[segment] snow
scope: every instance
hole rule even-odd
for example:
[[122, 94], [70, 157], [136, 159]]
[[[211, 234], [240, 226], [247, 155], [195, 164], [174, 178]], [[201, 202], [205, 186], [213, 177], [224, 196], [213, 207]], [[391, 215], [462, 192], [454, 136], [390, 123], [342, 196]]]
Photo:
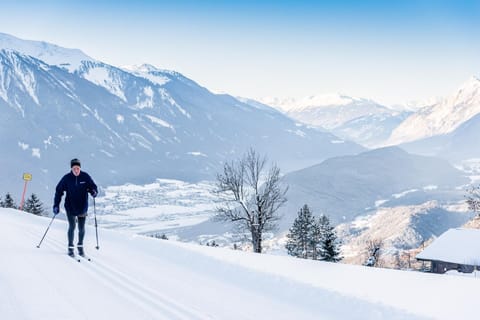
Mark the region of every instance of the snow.
[[48, 136], [48, 138], [44, 140], [43, 139], [44, 147], [46, 149], [53, 144], [52, 141], [52, 136]]
[[30, 70], [25, 70], [20, 67], [22, 66], [16, 64], [14, 67], [17, 77], [21, 80], [20, 82], [24, 87], [25, 91], [29, 94], [33, 101], [38, 105], [40, 104], [38, 98], [36, 94], [37, 89], [36, 86], [36, 81], [34, 73]]
[[378, 207], [387, 202], [388, 202], [388, 200], [382, 199], [383, 200], [379, 200], [375, 201], [375, 207]]
[[25, 151], [26, 150], [29, 148], [29, 145], [23, 142], [18, 142], [18, 145], [21, 149]]
[[307, 136], [306, 135], [304, 131], [298, 129], [296, 130], [286, 130], [286, 131], [299, 136], [303, 138]]
[[191, 115], [176, 102], [169, 94], [164, 88], [160, 88], [159, 90], [160, 96], [161, 94], [161, 99], [167, 102], [172, 106], [176, 107], [183, 115], [190, 119], [191, 117]]
[[131, 232], [144, 234], [164, 232], [169, 229], [194, 225], [206, 221], [214, 214], [215, 204], [214, 197], [211, 192], [213, 186], [212, 182], [189, 183], [177, 180], [159, 179], [154, 183], [142, 185], [127, 184], [120, 186], [112, 186], [105, 189], [105, 195], [97, 199], [97, 209], [102, 215], [102, 219], [97, 222], [104, 227]]
[[170, 79], [161, 73], [172, 74], [172, 71], [164, 70], [157, 68], [150, 64], [144, 64], [140, 65], [124, 66], [121, 68], [136, 75], [144, 78], [150, 81], [155, 84], [163, 85], [170, 81]]
[[437, 260], [447, 262], [470, 265], [480, 265], [480, 230], [474, 229], [454, 228], [456, 229], [450, 229], [439, 237], [421, 253], [417, 255], [417, 258], [428, 260]]
[[143, 109], [148, 108], [152, 109], [154, 106], [154, 94], [153, 90], [151, 86], [148, 86], [143, 88], [143, 95], [137, 96], [136, 99], [136, 103], [134, 107], [137, 109]]
[[38, 148], [32, 148], [32, 156], [35, 157], [39, 158], [39, 160], [41, 156], [40, 149]]
[[7, 49], [19, 51], [27, 55], [32, 56], [49, 64], [65, 68], [71, 72], [77, 70], [82, 63], [82, 61], [93, 61], [95, 60], [86, 55], [80, 50], [63, 48], [56, 45], [41, 41], [22, 40], [7, 34], [0, 33], [0, 49]]
[[341, 93], [328, 93], [324, 94], [321, 94], [304, 97], [299, 99], [291, 97], [287, 98], [267, 97], [260, 99], [261, 102], [278, 108], [284, 111], [298, 111], [305, 110], [311, 108], [331, 106], [336, 106], [347, 105], [362, 99], [351, 97]]
[[152, 151], [152, 146], [151, 142], [142, 135], [138, 133], [132, 132], [128, 134], [131, 136], [130, 137], [140, 146], [150, 151]]
[[193, 152], [188, 152], [186, 153], [193, 156], [197, 156], [208, 157], [207, 155], [201, 152], [195, 151], [191, 151]]
[[100, 250], [95, 250], [95, 230], [88, 224], [85, 244], [87, 252], [92, 258], [91, 262], [83, 260], [79, 263], [66, 256], [66, 223], [61, 220], [63, 213], [53, 223], [41, 247], [36, 247], [51, 219], [32, 215], [14, 210], [0, 208], [0, 223], [3, 227], [0, 236], [0, 248], [3, 258], [0, 267], [0, 283], [2, 319], [227, 319], [421, 319], [460, 319], [473, 318], [477, 315], [476, 300], [480, 279], [363, 267], [306, 260], [282, 256], [275, 256], [208, 247], [125, 234], [115, 231], [98, 229]]
[[[1, 54], [7, 57], [10, 63], [6, 64], [7, 67], [0, 66], [1, 79], [1, 86], [0, 95], [5, 101], [14, 100], [23, 116], [25, 116], [24, 111], [24, 106], [19, 105], [17, 101], [18, 97], [9, 97], [8, 92], [12, 90], [8, 87], [12, 86], [9, 79], [5, 77], [6, 73], [13, 73], [18, 80], [18, 85], [23, 87], [22, 89], [27, 93], [36, 104], [39, 105], [39, 101], [36, 93], [37, 91], [37, 85], [35, 75], [33, 71], [25, 68], [23, 59], [31, 61], [33, 59], [18, 52], [2, 48], [2, 35], [0, 32], [0, 46]], [[43, 65], [43, 62], [38, 65]]]
[[117, 114], [116, 117], [116, 119], [119, 124], [123, 124], [125, 119], [123, 115]]
[[107, 67], [101, 66], [94, 66], [88, 69], [86, 73], [82, 75], [85, 79], [106, 89], [111, 93], [115, 95], [124, 101], [128, 101], [127, 100], [124, 93], [124, 89], [122, 87], [122, 80], [114, 73], [110, 71]]
[[144, 115], [153, 123], [159, 125], [163, 127], [169, 128], [173, 130], [174, 130], [174, 127], [172, 125], [165, 121], [157, 117], [156, 117], [149, 115]]
[[473, 76], [460, 87], [449, 97], [433, 105], [426, 106], [410, 116], [397, 127], [392, 133], [387, 144], [397, 144], [412, 141], [419, 139], [452, 132], [463, 123], [480, 113], [480, 80]]
[[418, 191], [418, 189], [409, 189], [411, 190], [407, 190], [400, 193], [393, 194], [392, 197], [397, 199], [405, 196], [410, 193], [413, 193]]

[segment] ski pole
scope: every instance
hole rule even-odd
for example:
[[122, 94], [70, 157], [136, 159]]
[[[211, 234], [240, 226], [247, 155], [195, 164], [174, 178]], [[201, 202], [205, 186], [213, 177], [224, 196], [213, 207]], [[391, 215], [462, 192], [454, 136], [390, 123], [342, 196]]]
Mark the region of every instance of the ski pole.
[[97, 246], [96, 244], [96, 249], [99, 250], [98, 237], [98, 231], [97, 222], [96, 213], [95, 198], [93, 198], [94, 210], [95, 229], [96, 233], [96, 240]]
[[53, 222], [56, 216], [56, 214], [54, 214], [52, 219], [49, 224], [40, 242], [37, 246], [37, 248], [40, 248], [41, 243], [42, 243], [46, 235], [49, 230], [49, 229]]

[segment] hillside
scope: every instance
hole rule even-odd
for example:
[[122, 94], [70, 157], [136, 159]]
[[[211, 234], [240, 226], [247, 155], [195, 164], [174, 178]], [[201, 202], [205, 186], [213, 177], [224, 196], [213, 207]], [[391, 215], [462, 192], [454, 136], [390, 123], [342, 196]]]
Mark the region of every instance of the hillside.
[[[226, 249], [205, 247], [136, 236], [100, 229], [100, 251], [94, 250], [94, 229], [87, 228], [87, 248], [93, 260], [77, 262], [65, 255], [66, 224], [58, 219], [54, 222], [40, 250], [36, 246], [49, 222], [48, 218], [38, 217], [11, 209], [0, 209], [0, 223], [4, 226], [0, 236], [0, 249], [3, 255], [0, 267], [0, 284], [2, 319], [190, 319], [352, 319], [418, 319], [431, 317], [436, 319], [467, 318], [476, 315], [476, 295], [479, 279], [389, 270], [302, 260], [286, 257], [253, 254]], [[444, 292], [455, 292], [455, 303], [451, 299], [451, 295]], [[426, 289], [430, 297], [428, 304], [425, 298]]]
[[356, 217], [374, 209], [380, 204], [386, 207], [392, 207], [397, 205], [420, 204], [434, 199], [444, 201], [454, 202], [463, 199], [463, 193], [455, 187], [467, 184], [469, 180], [464, 173], [456, 169], [446, 161], [438, 158], [420, 156], [408, 153], [397, 147], [387, 147], [366, 152], [353, 156], [338, 157], [329, 159], [317, 165], [287, 174], [284, 178], [284, 183], [290, 186], [287, 196], [290, 200], [282, 210], [288, 218], [281, 221], [287, 223], [292, 222], [299, 208], [306, 203], [318, 214], [323, 213], [329, 215], [335, 223], [339, 223], [351, 221]]

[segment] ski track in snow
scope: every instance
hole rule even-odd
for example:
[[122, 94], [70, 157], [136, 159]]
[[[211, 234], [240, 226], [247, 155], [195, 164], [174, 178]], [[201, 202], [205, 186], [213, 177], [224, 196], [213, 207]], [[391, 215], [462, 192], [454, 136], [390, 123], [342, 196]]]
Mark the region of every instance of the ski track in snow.
[[[129, 266], [120, 262], [132, 260], [131, 256], [112, 261], [103, 256], [106, 252], [98, 252], [94, 249], [86, 254], [93, 260], [89, 262], [82, 258], [80, 262], [70, 259], [67, 254], [66, 229], [60, 233], [65, 242], [57, 240], [55, 226], [60, 221], [54, 221], [39, 249], [31, 249], [41, 256], [47, 255], [49, 260], [54, 259], [62, 268], [65, 263], [69, 266], [72, 276], [81, 280], [87, 287], [89, 283], [95, 283], [95, 287], [88, 289], [100, 292], [98, 299], [103, 299], [101, 292], [108, 292], [111, 301], [105, 303], [105, 315], [96, 315], [92, 316], [91, 312], [85, 311], [87, 302], [82, 299], [72, 299], [72, 293], [64, 289], [57, 283], [69, 280], [57, 277], [54, 270], [41, 268], [34, 271], [34, 277], [42, 278], [46, 288], [53, 297], [58, 296], [62, 298], [55, 299], [51, 314], [42, 315], [35, 311], [37, 307], [33, 308], [18, 308], [18, 301], [26, 300], [24, 296], [15, 295], [15, 283], [11, 284], [8, 296], [10, 309], [5, 310], [0, 301], [0, 309], [5, 316], [0, 319], [36, 319], [105, 319], [114, 318], [119, 319], [202, 320], [225, 319], [225, 315], [211, 315], [197, 308], [181, 304], [163, 294], [162, 290], [168, 291], [170, 287], [167, 284], [166, 289], [161, 286], [153, 287], [138, 278], [141, 274], [134, 275], [136, 270], [129, 270]], [[23, 227], [21, 223], [13, 222], [17, 230], [23, 231], [16, 236], [27, 237], [32, 244], [32, 248], [37, 246], [48, 224], [46, 219], [44, 226], [35, 225], [35, 230]], [[255, 312], [247, 309], [235, 310], [234, 319], [257, 319]], [[85, 244], [86, 250], [88, 241], [94, 241], [93, 233], [91, 229], [86, 235]], [[182, 279], [174, 279], [183, 290], [196, 290], [188, 285], [181, 286]], [[128, 310], [118, 311], [113, 315], [107, 311], [120, 306]], [[218, 303], [216, 295], [206, 299], [213, 305]], [[5, 288], [2, 279], [2, 272], [0, 272], [0, 293]], [[68, 316], [71, 310], [76, 310], [73, 318]], [[172, 265], [167, 268], [181, 269], [181, 266]], [[83, 292], [85, 288], [80, 288], [78, 292]], [[23, 249], [11, 248], [15, 251]], [[74, 236], [77, 237], [77, 229]], [[59, 309], [58, 304], [63, 305]], [[72, 287], [72, 291], [76, 289]]]
[[[127, 301], [136, 305], [139, 309], [148, 311], [150, 319], [187, 320], [209, 320], [215, 318], [205, 315], [199, 314], [199, 310], [195, 310], [182, 306], [163, 295], [157, 290], [143, 285], [141, 281], [137, 280], [118, 269], [101, 262], [101, 258], [92, 259], [92, 262], [85, 259], [75, 263], [80, 264], [80, 268], [91, 276], [96, 279], [96, 283], [111, 288], [113, 292], [117, 292], [119, 296]], [[42, 246], [62, 252], [63, 250], [67, 259], [65, 244], [55, 239], [49, 239], [47, 245], [44, 240]], [[39, 235], [27, 231], [32, 240]]]
[[[14, 210], [0, 208], [0, 223], [4, 226], [0, 235], [0, 250], [3, 258], [0, 267], [0, 291], [4, 297], [0, 302], [1, 320], [81, 320], [85, 319], [186, 320], [218, 320], [299, 319], [305, 320], [328, 319], [421, 319], [425, 318], [449, 319], [453, 316], [464, 318], [473, 315], [477, 279], [430, 275], [316, 262], [277, 256], [261, 255], [218, 248], [211, 248], [155, 239], [99, 228], [99, 251], [95, 250], [95, 230], [87, 224], [84, 246], [92, 261], [82, 260], [78, 263], [67, 256], [67, 224], [62, 215], [53, 223], [40, 248], [36, 248], [50, 220]], [[420, 288], [431, 288], [434, 303], [418, 299], [422, 294]], [[455, 301], [441, 293], [448, 289], [456, 291]]]

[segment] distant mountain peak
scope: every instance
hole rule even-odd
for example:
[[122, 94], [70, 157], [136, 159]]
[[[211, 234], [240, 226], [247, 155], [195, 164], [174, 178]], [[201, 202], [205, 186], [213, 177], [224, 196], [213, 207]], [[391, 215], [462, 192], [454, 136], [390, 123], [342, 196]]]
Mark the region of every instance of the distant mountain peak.
[[356, 101], [365, 100], [355, 97], [349, 96], [345, 94], [341, 93], [330, 93], [326, 94], [313, 95], [306, 97], [299, 101], [299, 108], [319, 107], [324, 106], [334, 106], [345, 105], [350, 104]]
[[42, 41], [24, 40], [5, 33], [0, 33], [0, 49], [6, 49], [18, 51], [26, 55], [32, 56], [47, 63], [47, 64], [59, 66], [65, 68], [71, 72], [75, 71], [82, 63], [82, 61], [96, 61], [96, 60], [88, 56], [79, 49], [72, 49], [61, 47], [57, 45]]
[[128, 71], [146, 73], [158, 71], [163, 71], [163, 70], [158, 68], [155, 66], [151, 64], [145, 63], [141, 64], [139, 64], [122, 66], [121, 68], [126, 70]]
[[436, 104], [424, 107], [408, 118], [395, 129], [389, 139], [388, 144], [398, 144], [438, 135], [450, 133], [460, 126], [463, 123], [480, 113], [480, 81], [476, 76], [471, 76], [468, 80], [463, 83], [456, 91], [447, 98], [443, 99]]
[[356, 102], [364, 102], [372, 100], [350, 96], [346, 94], [338, 92], [332, 93], [317, 94], [308, 96], [301, 98], [294, 98], [290, 97], [286, 98], [268, 97], [260, 99], [260, 102], [276, 107], [286, 112], [303, 110], [311, 108], [327, 107], [338, 106], [342, 106], [352, 104]]
[[458, 93], [459, 94], [466, 91], [466, 92], [477, 91], [480, 87], [480, 81], [476, 76], [472, 75], [469, 79], [462, 84], [457, 91]]

